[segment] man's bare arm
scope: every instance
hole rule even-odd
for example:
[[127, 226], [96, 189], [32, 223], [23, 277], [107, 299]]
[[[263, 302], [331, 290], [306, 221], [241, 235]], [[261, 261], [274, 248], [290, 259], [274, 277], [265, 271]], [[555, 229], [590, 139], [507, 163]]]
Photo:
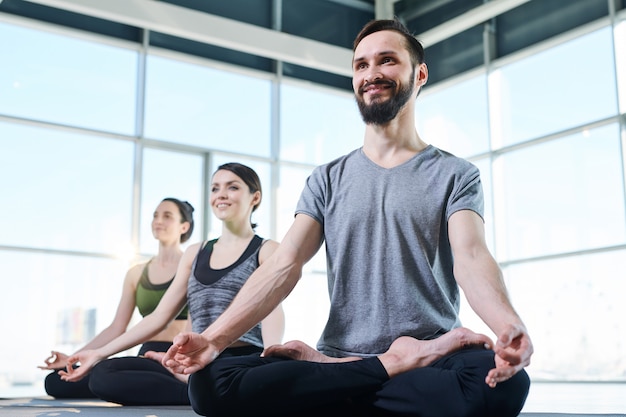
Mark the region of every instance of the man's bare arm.
[[320, 223], [307, 215], [299, 214], [277, 249], [249, 278], [226, 311], [200, 335], [191, 333], [181, 334], [174, 339], [173, 344], [163, 359], [163, 364], [178, 373], [192, 373], [207, 365], [229, 346], [274, 310], [291, 292], [301, 276], [303, 265], [315, 255], [322, 243], [322, 229]]

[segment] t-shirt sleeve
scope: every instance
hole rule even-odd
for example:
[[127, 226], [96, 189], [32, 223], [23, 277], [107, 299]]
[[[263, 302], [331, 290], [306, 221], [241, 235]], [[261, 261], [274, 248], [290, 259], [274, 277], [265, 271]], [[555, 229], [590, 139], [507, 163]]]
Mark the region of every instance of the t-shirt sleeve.
[[321, 167], [317, 167], [307, 179], [296, 208], [295, 214], [305, 214], [311, 217], [317, 221], [323, 226], [324, 225], [325, 209], [325, 205], [324, 190], [326, 189]]
[[471, 210], [477, 213], [484, 221], [484, 196], [478, 168], [472, 164], [469, 164], [469, 168], [461, 175], [459, 175], [448, 201], [446, 217], [449, 221], [450, 216], [454, 213], [461, 210]]

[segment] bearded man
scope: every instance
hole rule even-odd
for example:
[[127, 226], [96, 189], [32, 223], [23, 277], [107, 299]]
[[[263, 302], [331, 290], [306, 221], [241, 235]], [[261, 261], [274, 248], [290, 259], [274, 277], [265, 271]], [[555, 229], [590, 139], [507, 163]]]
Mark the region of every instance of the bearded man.
[[[354, 41], [353, 89], [365, 126], [363, 147], [313, 170], [300, 197], [294, 221], [274, 255], [252, 275], [226, 312], [201, 334], [185, 333], [177, 336], [162, 362], [174, 372], [189, 374], [190, 402], [197, 413], [209, 416], [334, 416], [513, 417], [521, 411], [530, 387], [525, 369], [534, 350], [528, 332], [509, 300], [500, 269], [487, 248], [484, 237], [482, 188], [478, 169], [470, 163], [424, 142], [415, 129], [415, 99], [428, 77], [422, 45], [395, 19], [368, 22]], [[302, 274], [302, 266], [313, 256], [325, 241], [330, 302], [329, 318], [316, 349], [296, 340], [269, 348], [260, 356], [214, 359], [224, 349], [273, 310], [292, 290]], [[473, 309], [497, 336], [497, 342], [462, 327], [459, 318], [460, 286]]]

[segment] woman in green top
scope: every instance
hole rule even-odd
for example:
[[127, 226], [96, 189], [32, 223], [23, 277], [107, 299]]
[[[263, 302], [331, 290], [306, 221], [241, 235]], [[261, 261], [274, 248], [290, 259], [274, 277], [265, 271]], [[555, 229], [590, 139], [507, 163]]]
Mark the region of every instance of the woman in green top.
[[[154, 211], [152, 222], [152, 233], [159, 243], [157, 255], [147, 262], [136, 265], [129, 269], [124, 280], [121, 298], [111, 324], [75, 353], [103, 346], [126, 331], [136, 306], [142, 316], [148, 315], [154, 310], [173, 279], [183, 252], [180, 245], [189, 239], [192, 233], [194, 224], [193, 215], [194, 208], [187, 202], [172, 198], [164, 198]], [[155, 386], [163, 388], [152, 394], [153, 400], [163, 404], [189, 404], [186, 383], [179, 380], [158, 363], [150, 359], [133, 357], [133, 362], [119, 362], [136, 370], [138, 365], [155, 375], [153, 379]], [[47, 394], [56, 398], [96, 398], [89, 388], [89, 376], [78, 382], [68, 382], [61, 380], [57, 370], [66, 368], [68, 355], [53, 350], [40, 369], [53, 370], [45, 379], [45, 387]], [[147, 351], [165, 352], [171, 344], [172, 338], [187, 327], [187, 308], [185, 307], [173, 321], [161, 331], [141, 346], [138, 356], [143, 356]]]

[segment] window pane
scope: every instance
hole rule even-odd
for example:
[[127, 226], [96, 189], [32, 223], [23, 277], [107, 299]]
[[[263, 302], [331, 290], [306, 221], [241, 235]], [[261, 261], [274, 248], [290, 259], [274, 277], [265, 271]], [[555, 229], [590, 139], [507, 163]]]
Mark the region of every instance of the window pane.
[[281, 240], [292, 224], [297, 204], [299, 200], [301, 193], [304, 188], [306, 180], [313, 170], [312, 168], [303, 168], [281, 165], [280, 168], [280, 181], [277, 188], [277, 204], [278, 208], [277, 213], [278, 231], [278, 235]]
[[137, 52], [58, 35], [0, 23], [0, 38], [12, 41], [0, 43], [0, 54], [3, 58], [0, 67], [0, 112], [8, 115], [120, 133], [134, 134], [137, 68]]
[[8, 210], [7, 215], [0, 216], [0, 244], [91, 252], [116, 253], [130, 241], [130, 224], [132, 185], [133, 143], [68, 133], [56, 130], [47, 130], [4, 123], [0, 124], [0, 204]]
[[285, 300], [282, 305], [286, 315], [285, 331], [283, 341], [295, 340], [299, 340], [303, 341], [311, 346], [316, 346], [328, 318], [330, 302], [329, 300], [327, 280], [325, 273], [317, 272], [319, 273], [303, 273], [302, 277], [298, 282], [293, 290]]
[[498, 56], [503, 56], [579, 27], [608, 15], [608, 2], [604, 0], [569, 0], [565, 2], [561, 0], [541, 0], [543, 1], [526, 2], [500, 15], [495, 18]]
[[[278, 207], [277, 214], [277, 220], [278, 238], [282, 239], [291, 226], [294, 220], [296, 207], [302, 192], [305, 186], [306, 180], [313, 170], [312, 168], [304, 168], [282, 165], [280, 168], [280, 181], [277, 191], [277, 203]], [[304, 269], [306, 273], [323, 273], [325, 278], [326, 267], [325, 248], [323, 244], [315, 256], [305, 265]]]
[[[284, 340], [302, 340], [315, 347], [327, 320], [329, 308], [329, 300], [326, 268], [325, 245], [322, 245], [318, 252], [304, 267], [303, 276], [283, 304], [287, 319]], [[283, 237], [293, 222], [296, 206], [306, 181], [312, 170], [311, 168], [301, 168], [282, 165], [280, 169], [280, 182], [277, 192], [278, 212], [277, 216], [279, 240]]]
[[497, 224], [497, 246], [499, 259], [515, 259], [588, 249], [626, 243], [626, 228], [619, 141], [619, 129], [617, 125], [610, 125], [506, 154], [497, 161], [494, 174], [495, 200], [495, 212]]
[[[255, 170], [261, 182], [262, 190], [262, 201], [259, 207], [252, 215], [252, 222], [258, 225], [255, 230], [258, 235], [264, 238], [277, 240], [272, 236], [271, 227], [272, 200], [271, 191], [273, 185], [271, 182], [271, 172], [269, 163], [239, 157], [237, 158], [220, 154], [213, 154], [213, 171], [210, 175], [212, 176], [215, 170], [221, 165], [225, 163], [234, 162], [241, 163]], [[222, 225], [221, 221], [215, 217], [211, 209], [210, 214], [211, 219], [210, 223], [209, 238], [216, 238], [221, 235]], [[208, 197], [210, 200], [210, 181], [207, 187]], [[207, 206], [210, 210], [210, 204], [207, 200]]]
[[280, 159], [305, 163], [322, 164], [328, 162], [361, 146], [365, 129], [354, 99], [351, 95], [340, 95], [318, 89], [313, 89], [284, 84], [281, 87], [281, 144]]
[[549, 261], [528, 263], [507, 267], [505, 271], [506, 284], [510, 291], [513, 303], [528, 327], [535, 349], [535, 353], [528, 371], [533, 379], [562, 380], [622, 380], [626, 372], [624, 357], [626, 350], [626, 324], [623, 319], [626, 315], [626, 305], [623, 301], [623, 281], [615, 271], [624, 271], [626, 267], [626, 250], [591, 255], [571, 257]]
[[18, 347], [13, 343], [0, 343], [0, 378], [35, 383], [29, 395], [45, 395], [43, 379], [48, 372], [37, 369], [36, 365], [43, 365], [43, 360], [50, 355], [51, 349], [71, 354], [98, 332], [102, 331], [112, 321], [121, 293], [123, 279], [128, 266], [125, 262], [110, 259], [30, 253], [15, 251], [0, 251], [0, 262], [7, 277], [19, 277], [19, 285], [4, 285], [0, 297], [0, 313], [3, 318], [3, 332], [20, 342]]
[[516, 143], [601, 119], [617, 114], [614, 66], [611, 33], [610, 28], [605, 28], [504, 67], [492, 73], [489, 80], [493, 147], [495, 148]]
[[270, 156], [270, 97], [271, 85], [270, 81], [217, 70], [212, 68], [180, 62], [155, 56], [149, 56], [147, 62], [145, 133], [148, 137], [213, 149], [264, 156]]
[[203, 215], [205, 203], [202, 195], [203, 173], [203, 156], [148, 148], [144, 150], [142, 184], [140, 235], [140, 252], [146, 254], [155, 254], [158, 247], [151, 230], [151, 222], [154, 211], [159, 203], [166, 197], [173, 197], [183, 201], [188, 201], [194, 208], [194, 230], [191, 237], [183, 246], [197, 242], [203, 239], [202, 233], [203, 227]]
[[[477, 25], [462, 32], [434, 44], [426, 47], [425, 52], [426, 62], [429, 66], [429, 82], [432, 85], [446, 79], [478, 67], [482, 66], [484, 62], [484, 32], [483, 25]], [[465, 2], [452, 2], [455, 3], [466, 3]]]
[[617, 63], [617, 69], [619, 92], [620, 113], [626, 113], [626, 20], [616, 25], [615, 34], [615, 51]]
[[420, 135], [425, 141], [454, 154], [461, 157], [465, 157], [489, 151], [489, 126], [487, 110], [487, 92], [486, 77], [482, 75], [429, 94], [427, 86], [416, 102], [416, 122]]

